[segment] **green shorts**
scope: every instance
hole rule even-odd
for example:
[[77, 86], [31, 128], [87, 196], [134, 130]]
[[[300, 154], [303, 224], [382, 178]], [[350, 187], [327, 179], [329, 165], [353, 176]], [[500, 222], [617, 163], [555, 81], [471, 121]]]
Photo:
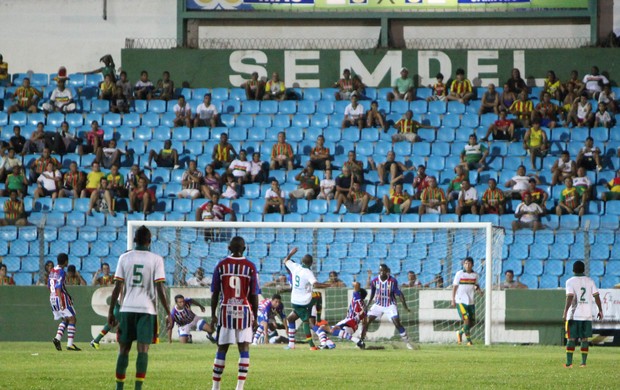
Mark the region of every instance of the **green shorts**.
[[401, 205], [399, 204], [394, 204], [391, 209], [390, 212], [396, 214], [401, 213]]
[[158, 331], [157, 320], [157, 316], [155, 315], [145, 313], [125, 312], [121, 312], [119, 316], [119, 322], [117, 334], [117, 341], [120, 343], [129, 344], [134, 341], [144, 344], [150, 344], [157, 343]]
[[459, 317], [463, 320], [470, 320], [471, 322], [475, 322], [475, 305], [459, 304], [457, 304], [456, 307], [459, 314]]
[[588, 338], [592, 337], [592, 321], [568, 320], [565, 325], [566, 333], [566, 339]]
[[292, 307], [295, 314], [304, 322], [309, 320], [311, 314], [311, 310], [313, 305], [312, 301], [307, 305], [298, 305], [292, 304]]

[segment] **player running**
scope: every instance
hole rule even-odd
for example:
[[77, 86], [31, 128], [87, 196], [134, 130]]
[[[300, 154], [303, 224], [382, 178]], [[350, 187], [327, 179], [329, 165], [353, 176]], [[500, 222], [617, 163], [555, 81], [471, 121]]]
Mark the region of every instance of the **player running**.
[[178, 326], [179, 341], [183, 344], [192, 342], [192, 337], [190, 332], [193, 330], [205, 331], [209, 340], [215, 343], [217, 341], [212, 337], [213, 329], [203, 318], [197, 316], [191, 309], [191, 305], [195, 305], [199, 307], [204, 314], [205, 310], [206, 310], [204, 306], [192, 298], [186, 298], [180, 294], [175, 296], [175, 305], [170, 314], [172, 320], [167, 330], [168, 334], [169, 343], [172, 343], [172, 330], [175, 322]]
[[253, 327], [256, 327], [259, 288], [257, 271], [255, 265], [243, 256], [246, 249], [245, 240], [241, 237], [237, 236], [232, 238], [229, 245], [230, 256], [220, 261], [214, 269], [211, 288], [212, 292], [211, 303], [212, 320], [211, 327], [217, 323], [218, 347], [213, 366], [212, 389], [216, 390], [220, 389], [221, 378], [225, 367], [226, 354], [230, 344], [237, 344], [240, 356], [238, 366], [238, 373], [237, 390], [243, 389], [246, 381], [250, 361], [249, 346], [253, 339]]
[[348, 340], [357, 343], [361, 340], [353, 335], [357, 330], [357, 329], [360, 322], [365, 323], [366, 318], [365, 303], [365, 299], [367, 295], [367, 291], [360, 287], [360, 282], [354, 282], [353, 285], [354, 289], [352, 298], [348, 308], [347, 317], [332, 327], [325, 325], [320, 326], [316, 332], [321, 342], [321, 349], [326, 348], [331, 349], [335, 348], [335, 344], [326, 336], [331, 333], [334, 337], [338, 337], [342, 340]]
[[380, 320], [384, 313], [388, 315], [398, 331], [403, 342], [405, 342], [408, 349], [413, 349], [408, 337], [406, 330], [400, 321], [396, 300], [396, 296], [399, 296], [404, 308], [410, 312], [403, 294], [399, 289], [397, 280], [392, 276], [390, 276], [390, 270], [386, 264], [381, 264], [379, 268], [379, 276], [370, 281], [371, 293], [369, 303], [375, 301], [368, 312], [368, 320], [363, 323], [362, 331], [360, 339], [357, 344], [359, 348], [364, 349], [365, 345], [364, 341], [368, 327], [376, 318]]
[[73, 344], [76, 330], [76, 316], [72, 299], [66, 289], [65, 284], [66, 273], [64, 269], [68, 264], [68, 255], [64, 253], [60, 253], [57, 257], [57, 265], [50, 272], [47, 283], [50, 291], [50, 303], [55, 320], [61, 320], [58, 326], [56, 335], [52, 341], [55, 347], [58, 351], [62, 351], [61, 340], [66, 328], [67, 332], [67, 350], [72, 351], [78, 351], [82, 350]]
[[[106, 323], [103, 328], [97, 336], [90, 342], [90, 346], [97, 350], [101, 349], [100, 348], [100, 342], [101, 340], [112, 328], [109, 323], [106, 322]], [[117, 300], [113, 313], [116, 319], [117, 317], [118, 319], [120, 312], [120, 304]]]
[[451, 306], [457, 308], [459, 315], [463, 322], [462, 327], [457, 332], [457, 343], [462, 345], [462, 336], [465, 335], [468, 347], [473, 345], [470, 336], [471, 329], [475, 324], [475, 307], [474, 292], [477, 291], [482, 295], [482, 291], [478, 285], [479, 277], [477, 273], [473, 271], [474, 261], [472, 257], [466, 257], [463, 262], [464, 269], [456, 272], [453, 282], [453, 286]]
[[287, 326], [286, 317], [284, 311], [284, 306], [282, 303], [282, 299], [280, 294], [275, 293], [271, 299], [264, 299], [259, 303], [258, 312], [258, 327], [254, 335], [252, 345], [256, 346], [267, 330], [269, 343], [275, 344], [279, 338], [277, 330], [276, 316], [279, 316], [285, 327]]

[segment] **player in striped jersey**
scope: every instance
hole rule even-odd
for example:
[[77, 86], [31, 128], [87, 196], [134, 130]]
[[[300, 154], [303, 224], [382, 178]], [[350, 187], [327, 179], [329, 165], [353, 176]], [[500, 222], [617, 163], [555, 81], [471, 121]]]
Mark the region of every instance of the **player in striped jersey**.
[[361, 349], [365, 348], [364, 340], [369, 326], [376, 318], [380, 320], [384, 313], [388, 315], [398, 331], [402, 340], [405, 342], [408, 349], [414, 349], [410, 342], [406, 330], [400, 321], [396, 299], [398, 295], [405, 309], [410, 312], [405, 299], [398, 287], [398, 283], [396, 279], [390, 275], [389, 267], [385, 264], [381, 264], [379, 268], [379, 276], [372, 279], [370, 283], [371, 293], [369, 303], [375, 301], [368, 312], [368, 321], [363, 324], [360, 340], [357, 344]]
[[258, 327], [254, 335], [253, 343], [252, 344], [256, 346], [259, 342], [265, 331], [267, 331], [269, 343], [275, 343], [279, 337], [276, 328], [276, 316], [279, 316], [284, 325], [287, 326], [286, 317], [284, 313], [284, 306], [282, 303], [281, 295], [276, 293], [272, 297], [271, 299], [264, 299], [259, 303], [258, 312]]
[[335, 348], [335, 344], [327, 338], [327, 333], [328, 333], [343, 340], [349, 340], [356, 343], [359, 343], [359, 338], [353, 336], [357, 329], [360, 322], [364, 324], [366, 320], [365, 301], [364, 301], [367, 295], [367, 290], [360, 288], [359, 282], [354, 282], [353, 286], [354, 288], [352, 299], [349, 305], [346, 317], [335, 325], [331, 327], [324, 325], [319, 328], [316, 332], [321, 342], [321, 349], [326, 348], [331, 349]]
[[470, 257], [466, 257], [463, 262], [464, 269], [456, 272], [453, 283], [452, 299], [451, 306], [457, 308], [460, 317], [463, 321], [463, 326], [457, 332], [457, 341], [459, 345], [462, 343], [462, 335], [465, 334], [468, 346], [472, 345], [470, 334], [470, 330], [475, 324], [475, 309], [474, 292], [478, 291], [482, 296], [482, 292], [478, 284], [478, 274], [473, 270], [474, 260]]
[[57, 257], [57, 264], [50, 273], [47, 283], [50, 293], [50, 303], [55, 320], [62, 320], [58, 326], [56, 336], [52, 340], [58, 352], [62, 350], [61, 344], [61, 340], [65, 330], [67, 330], [67, 350], [72, 351], [78, 351], [82, 350], [73, 344], [76, 327], [76, 315], [72, 299], [65, 287], [65, 280], [66, 274], [64, 269], [68, 264], [68, 255], [64, 253], [60, 253]]
[[236, 236], [230, 241], [229, 248], [231, 256], [227, 257], [219, 262], [214, 269], [211, 288], [212, 293], [211, 302], [211, 310], [212, 314], [211, 325], [217, 324], [218, 346], [213, 366], [213, 389], [220, 389], [220, 382], [225, 366], [226, 355], [230, 344], [237, 344], [240, 355], [238, 373], [237, 390], [243, 389], [249, 367], [249, 346], [253, 339], [253, 327], [256, 327], [259, 288], [257, 271], [254, 264], [243, 256], [246, 249], [245, 241], [242, 237]]
[[199, 307], [204, 314], [205, 310], [205, 307], [197, 301], [191, 298], [186, 298], [180, 294], [175, 296], [175, 305], [170, 314], [172, 320], [168, 328], [168, 333], [169, 343], [172, 343], [172, 329], [175, 322], [178, 326], [178, 331], [180, 343], [191, 343], [192, 341], [191, 331], [193, 329], [207, 332], [207, 337], [211, 342], [216, 342], [212, 335], [214, 329], [203, 319], [195, 315], [191, 308], [191, 305], [195, 305]]

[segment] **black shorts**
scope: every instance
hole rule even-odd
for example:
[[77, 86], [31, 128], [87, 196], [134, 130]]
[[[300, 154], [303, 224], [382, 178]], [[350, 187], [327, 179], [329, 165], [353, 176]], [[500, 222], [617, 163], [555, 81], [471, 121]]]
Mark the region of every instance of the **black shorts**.
[[172, 168], [174, 166], [174, 162], [172, 158], [173, 157], [167, 158], [163, 158], [158, 156], [155, 160], [157, 164], [158, 167]]
[[310, 165], [313, 169], [318, 170], [325, 170], [326, 168], [326, 161], [329, 161], [326, 159], [321, 159], [317, 160], [310, 160]]
[[586, 169], [587, 170], [595, 170], [596, 168], [596, 163], [593, 157], [584, 157], [580, 165]]

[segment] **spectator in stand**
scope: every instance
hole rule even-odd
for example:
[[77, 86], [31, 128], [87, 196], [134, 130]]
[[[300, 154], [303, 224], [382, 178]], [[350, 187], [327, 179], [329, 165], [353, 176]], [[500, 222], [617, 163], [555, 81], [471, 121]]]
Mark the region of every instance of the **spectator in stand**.
[[364, 215], [368, 213], [368, 205], [371, 200], [378, 200], [377, 198], [369, 194], [365, 191], [361, 189], [361, 184], [355, 181], [352, 184], [351, 189], [348, 195], [340, 194], [337, 200], [336, 211], [335, 209], [334, 214], [338, 214], [342, 205], [346, 205], [347, 212], [355, 213], [359, 213], [360, 215]]
[[558, 204], [556, 208], [556, 213], [559, 217], [564, 214], [569, 214], [583, 216], [587, 205], [587, 194], [582, 187], [574, 187], [573, 182], [571, 178], [566, 178], [564, 182], [566, 187], [562, 190]]
[[446, 214], [447, 210], [447, 201], [443, 189], [439, 188], [435, 178], [431, 177], [429, 181], [429, 186], [425, 188], [420, 197], [421, 203], [419, 210], [419, 215], [430, 214]]
[[199, 105], [198, 105], [193, 125], [194, 127], [205, 126], [209, 126], [212, 128], [216, 127], [219, 121], [219, 114], [217, 109], [215, 105], [211, 102], [212, 95], [208, 93], [204, 95], [203, 102]]
[[145, 169], [151, 170], [152, 165], [152, 161], [155, 160], [157, 167], [178, 169], [180, 168], [178, 156], [178, 151], [174, 148], [172, 148], [171, 140], [165, 140], [164, 143], [163, 148], [158, 152], [152, 149], [149, 152], [147, 165], [144, 166]]
[[588, 96], [586, 92], [584, 92], [576, 99], [575, 99], [571, 106], [570, 112], [568, 113], [564, 127], [592, 127], [594, 116], [592, 112], [592, 106], [588, 99]]
[[494, 84], [490, 83], [487, 88], [487, 91], [485, 91], [481, 99], [481, 105], [478, 114], [481, 115], [485, 113], [491, 113], [499, 114], [500, 102], [500, 98], [499, 94], [496, 90]]
[[42, 286], [47, 286], [48, 281], [50, 272], [54, 267], [54, 263], [49, 260], [45, 262], [44, 266], [44, 270], [40, 277], [38, 282], [37, 285]]
[[361, 184], [364, 183], [364, 179], [363, 162], [356, 159], [356, 155], [355, 151], [348, 151], [348, 160], [343, 164], [343, 168], [346, 167], [348, 168], [355, 180]]
[[91, 123], [91, 127], [90, 131], [86, 135], [86, 145], [78, 145], [78, 153], [81, 155], [95, 153], [103, 144], [104, 130], [100, 128], [98, 123], [95, 119]]
[[465, 145], [463, 150], [461, 153], [461, 165], [468, 171], [472, 170], [477, 169], [477, 172], [482, 172], [486, 167], [486, 158], [488, 155], [488, 148], [484, 145], [478, 142], [477, 137], [474, 133], [469, 136], [468, 144]]
[[620, 200], [620, 168], [616, 172], [616, 177], [611, 180], [603, 185], [610, 190], [602, 193], [601, 198], [604, 202], [612, 200]]
[[505, 280], [501, 283], [500, 288], [501, 290], [512, 289], [527, 289], [528, 287], [524, 284], [514, 279], [514, 271], [512, 270], [506, 270], [505, 275]]
[[91, 168], [91, 172], [87, 173], [86, 184], [80, 195], [81, 198], [90, 198], [93, 192], [95, 192], [99, 188], [99, 184], [102, 179], [105, 178], [105, 174], [100, 171], [100, 164], [93, 161]]
[[133, 97], [132, 84], [128, 81], [126, 72], [122, 71], [120, 74], [120, 79], [116, 81], [115, 97], [111, 105], [111, 112], [118, 113], [129, 113], [129, 100]]
[[86, 175], [82, 172], [78, 170], [78, 166], [76, 162], [71, 162], [69, 167], [69, 171], [65, 173], [63, 179], [62, 184], [62, 188], [59, 192], [59, 198], [68, 197], [72, 197], [75, 199], [79, 198], [81, 192], [84, 187], [86, 180]]
[[428, 176], [425, 172], [426, 168], [424, 165], [419, 165], [417, 169], [417, 174], [414, 178], [412, 184], [415, 191], [412, 198], [416, 200], [419, 200], [423, 191], [430, 185], [431, 179], [436, 179], [432, 176]]
[[528, 99], [528, 95], [527, 91], [523, 91], [518, 95], [519, 99], [515, 100], [509, 108], [509, 112], [517, 117], [517, 122], [520, 127], [528, 127], [529, 125], [533, 109], [533, 105], [532, 101]]
[[345, 166], [342, 169], [342, 173], [335, 179], [336, 190], [334, 199], [339, 199], [340, 196], [348, 197], [351, 189], [352, 184], [355, 180], [354, 176], [352, 176], [349, 168]]
[[270, 169], [273, 170], [284, 168], [288, 171], [293, 169], [294, 156], [293, 151], [291, 145], [286, 142], [286, 136], [284, 132], [279, 132], [277, 137], [278, 141], [277, 143], [273, 145], [271, 155]]
[[528, 182], [528, 189], [522, 193], [522, 200], [526, 193], [531, 196], [532, 202], [538, 204], [543, 209], [543, 214], [546, 213], [546, 203], [548, 199], [548, 195], [547, 192], [536, 186], [538, 185], [536, 178], [530, 178]]
[[75, 111], [77, 107], [71, 90], [65, 87], [66, 79], [58, 79], [57, 84], [57, 88], [53, 91], [49, 101], [42, 105], [43, 110], [46, 114], [51, 112], [55, 112], [70, 113]]
[[334, 83], [333, 87], [339, 89], [335, 94], [335, 100], [350, 100], [351, 95], [354, 91], [353, 85], [353, 81], [351, 77], [351, 73], [349, 69], [344, 69], [342, 77], [338, 81]]
[[451, 82], [450, 88], [450, 92], [447, 97], [447, 101], [457, 101], [461, 103], [466, 104], [474, 97], [474, 95], [471, 83], [468, 79], [465, 78], [465, 72], [461, 67], [455, 71], [456, 79]]
[[364, 107], [358, 103], [358, 98], [357, 94], [353, 94], [350, 99], [351, 103], [345, 107], [344, 116], [341, 126], [341, 129], [351, 126], [357, 126], [360, 132], [364, 126]]
[[183, 173], [182, 178], [182, 191], [177, 194], [178, 198], [184, 198], [195, 199], [200, 196], [200, 191], [199, 189], [203, 181], [203, 176], [201, 172], [197, 170], [197, 164], [195, 160], [191, 160], [188, 165], [188, 169]]
[[5, 181], [5, 195], [13, 190], [17, 192], [19, 197], [22, 198], [26, 195], [29, 183], [27, 179], [21, 166], [14, 166], [11, 173], [8, 174]]
[[223, 168], [227, 169], [230, 164], [234, 158], [237, 154], [233, 146], [228, 141], [228, 136], [225, 132], [220, 135], [219, 143], [214, 146], [212, 154], [212, 163], [216, 169]]
[[0, 86], [5, 87], [10, 86], [11, 82], [9, 73], [8, 72], [8, 63], [4, 62], [2, 54], [0, 54]]
[[188, 279], [186, 283], [188, 287], [210, 287], [212, 281], [210, 277], [205, 277], [204, 270], [202, 267], [198, 267], [194, 273], [194, 276]]
[[40, 157], [32, 162], [30, 168], [30, 182], [35, 183], [39, 177], [44, 171], [48, 163], [52, 163], [54, 170], [59, 169], [61, 166], [60, 162], [54, 157], [50, 155], [50, 148], [44, 148], [42, 153]]
[[225, 186], [225, 189], [221, 195], [222, 198], [229, 199], [238, 199], [240, 191], [240, 186], [233, 175], [229, 173], [225, 173], [223, 177], [222, 181]]
[[109, 172], [106, 177], [108, 183], [107, 188], [110, 191], [112, 198], [119, 197], [127, 198], [128, 194], [125, 185], [123, 176], [119, 172], [119, 165], [112, 165]]
[[121, 166], [121, 155], [126, 154], [125, 150], [117, 147], [117, 143], [115, 139], [109, 141], [106, 147], [103, 143], [96, 151], [96, 156], [94, 161], [98, 162], [106, 169], [110, 169], [114, 165]]
[[616, 125], [616, 121], [612, 112], [607, 108], [607, 104], [603, 102], [600, 102], [596, 113], [594, 117], [594, 127], [604, 127], [609, 129]]
[[504, 85], [500, 98], [500, 105], [499, 109], [501, 113], [501, 111], [505, 111], [509, 112], [512, 105], [517, 99], [517, 94], [513, 91], [509, 89], [508, 84], [504, 84]]
[[310, 166], [305, 168], [295, 176], [295, 180], [299, 182], [298, 188], [290, 193], [289, 196], [292, 199], [303, 199], [310, 200], [315, 199], [319, 192], [319, 181], [318, 177], [314, 175], [314, 169]]
[[265, 85], [259, 78], [258, 72], [253, 72], [250, 79], [241, 85], [241, 88], [244, 88], [246, 93], [246, 99], [249, 100], [258, 100], [258, 101], [262, 100], [264, 93], [264, 89]]
[[18, 199], [18, 194], [16, 190], [9, 190], [9, 197], [4, 203], [3, 208], [4, 214], [4, 218], [0, 220], [0, 226], [6, 226], [10, 225], [19, 226], [23, 226], [27, 225], [27, 220], [23, 202], [19, 197]]
[[17, 166], [22, 167], [22, 163], [21, 158], [16, 157], [15, 148], [9, 148], [7, 154], [1, 159], [0, 164], [0, 182], [5, 182], [8, 175], [10, 173], [13, 171], [13, 167]]
[[610, 84], [605, 84], [598, 98], [599, 108], [601, 103], [604, 103], [611, 113], [612, 114], [617, 114], [616, 94], [612, 90]]
[[432, 89], [432, 95], [427, 98], [427, 102], [436, 101], [446, 101], [447, 86], [444, 83], [444, 75], [441, 73], [437, 73], [436, 78], [436, 83], [428, 87]]
[[366, 86], [362, 81], [360, 76], [356, 74], [352, 76], [354, 94], [356, 92], [360, 100], [366, 100], [369, 98], [365, 95], [366, 87]]
[[551, 95], [547, 92], [543, 92], [541, 101], [536, 105], [534, 110], [531, 115], [531, 121], [533, 124], [535, 120], [539, 120], [542, 126], [551, 129], [555, 128], [557, 124], [557, 115], [559, 112], [559, 107], [551, 102]]
[[513, 121], [506, 118], [506, 111], [503, 110], [499, 112], [499, 118], [494, 123], [490, 125], [484, 137], [479, 141], [484, 142], [489, 142], [489, 137], [492, 133], [494, 141], [501, 140], [509, 141], [511, 142], [516, 140], [515, 136], [514, 125]]
[[549, 146], [548, 143], [548, 138], [545, 130], [540, 127], [540, 121], [536, 119], [537, 120], [532, 121], [532, 126], [525, 134], [523, 144], [524, 148], [530, 156], [531, 168], [536, 171], [536, 157], [540, 157], [542, 167], [542, 162], [548, 151]]
[[106, 177], [103, 177], [100, 181], [98, 186], [96, 190], [91, 193], [90, 197], [89, 208], [86, 214], [92, 216], [92, 209], [102, 213], [109, 212], [111, 216], [115, 216], [114, 207], [114, 197], [112, 193], [108, 188], [108, 181]]
[[110, 286], [114, 284], [114, 276], [110, 272], [110, 267], [109, 263], [105, 262], [101, 264], [101, 269], [97, 270], [93, 276], [92, 283], [93, 286]]
[[[384, 185], [389, 174], [389, 183], [398, 182], [402, 183], [404, 176], [403, 177], [404, 172], [409, 171], [414, 169], [414, 167], [408, 168], [401, 162], [395, 160], [395, 152], [391, 150], [387, 152], [386, 161], [377, 165], [377, 169], [379, 178], [379, 185]], [[373, 159], [368, 161], [374, 165]]]
[[343, 288], [347, 287], [345, 283], [340, 279], [339, 280], [338, 273], [335, 271], [330, 271], [328, 280], [323, 283], [328, 285], [328, 288]]
[[24, 155], [24, 148], [27, 141], [26, 141], [25, 137], [21, 135], [21, 127], [16, 125], [13, 127], [13, 131], [14, 135], [10, 138], [9, 143], [9, 147], [10, 147], [14, 148], [16, 153]]
[[67, 267], [67, 271], [65, 279], [65, 285], [80, 286], [85, 286], [88, 284], [85, 280], [77, 270], [75, 265], [70, 265]]
[[316, 199], [321, 199], [330, 200], [334, 199], [335, 195], [336, 183], [334, 179], [332, 179], [332, 169], [326, 169], [324, 173], [324, 178], [320, 182], [320, 191]]
[[413, 101], [415, 97], [414, 80], [408, 77], [409, 73], [407, 67], [402, 67], [400, 73], [400, 77], [395, 80], [392, 85], [393, 91], [388, 93], [386, 97], [388, 101], [400, 100]]
[[156, 201], [155, 192], [151, 189], [148, 188], [148, 182], [146, 178], [138, 176], [138, 184], [134, 187], [132, 186], [131, 192], [129, 194], [129, 200], [130, 208], [129, 213], [141, 210], [144, 215], [148, 215], [153, 211]]
[[507, 80], [506, 84], [509, 91], [513, 92], [518, 95], [523, 91], [527, 92], [528, 89], [525, 82], [521, 77], [519, 69], [513, 68], [511, 72], [511, 77]]
[[67, 122], [63, 121], [60, 127], [54, 137], [53, 147], [53, 151], [58, 154], [63, 155], [70, 153], [75, 153], [77, 146], [81, 143], [81, 139], [78, 138], [75, 133], [72, 133]]
[[251, 163], [247, 159], [247, 152], [243, 149], [239, 151], [239, 155], [237, 159], [233, 160], [229, 166], [227, 172], [231, 174], [234, 177], [238, 184], [240, 186], [250, 181], [250, 175]]
[[169, 71], [164, 71], [162, 75], [162, 79], [158, 80], [157, 84], [151, 96], [155, 99], [159, 99], [167, 101], [174, 99], [175, 91], [174, 82], [170, 79], [170, 75]]
[[512, 222], [512, 230], [516, 231], [523, 228], [531, 228], [534, 232], [543, 228], [543, 226], [540, 221], [540, 216], [544, 213], [540, 205], [532, 202], [531, 194], [525, 194], [523, 198], [523, 202], [518, 205], [515, 211], [515, 217], [517, 220]]
[[274, 179], [271, 183], [271, 188], [267, 190], [265, 197], [265, 202], [263, 211], [263, 215], [268, 213], [279, 212], [282, 216], [286, 213], [284, 193], [280, 188], [278, 181]]
[[587, 92], [587, 98], [597, 100], [599, 95], [602, 90], [603, 86], [609, 84], [609, 80], [603, 75], [599, 74], [599, 68], [596, 66], [592, 66], [590, 74], [586, 74], [583, 79], [583, 83], [585, 84], [585, 92]]
[[561, 100], [561, 83], [559, 79], [557, 79], [555, 72], [551, 70], [547, 72], [547, 77], [544, 81], [544, 84], [539, 97], [540, 100], [543, 100], [544, 94], [547, 93], [551, 96], [549, 97], [559, 101]]
[[434, 277], [430, 282], [423, 285], [424, 288], [431, 288], [440, 289], [444, 288], [444, 281], [443, 277], [440, 272], [439, 274], [434, 275]]
[[286, 99], [286, 88], [284, 82], [279, 79], [279, 75], [277, 72], [273, 72], [272, 77], [265, 85], [265, 93], [262, 100], [276, 100], [281, 101]]
[[37, 188], [34, 192], [33, 196], [35, 201], [40, 197], [44, 197], [51, 196], [52, 199], [56, 199], [58, 197], [58, 193], [61, 188], [62, 175], [59, 170], [55, 168], [54, 164], [52, 162], [48, 162], [45, 169], [39, 176], [37, 179]]
[[366, 127], [369, 128], [377, 127], [381, 128], [386, 133], [388, 129], [383, 113], [379, 110], [377, 100], [372, 100], [370, 110], [366, 114]]
[[274, 273], [272, 276], [272, 280], [264, 283], [261, 287], [276, 287], [276, 290], [280, 292], [291, 291], [291, 286], [289, 281], [287, 275], [285, 275]]
[[572, 178], [574, 187], [580, 187], [584, 190], [588, 197], [588, 199], [593, 198], [594, 188], [588, 176], [584, 167], [577, 168], [577, 173], [575, 177]]
[[398, 133], [392, 136], [392, 144], [395, 144], [397, 142], [407, 141], [413, 143], [421, 140], [417, 133], [420, 128], [431, 129], [439, 130], [437, 129], [439, 128], [428, 125], [425, 125], [413, 119], [413, 114], [412, 110], [407, 110], [402, 119], [400, 119], [394, 124], [394, 128], [398, 129]]
[[8, 108], [7, 112], [9, 115], [21, 111], [30, 113], [34, 113], [38, 112], [37, 101], [43, 97], [43, 93], [30, 85], [30, 79], [26, 77], [22, 80], [22, 85], [16, 89], [13, 95], [13, 100], [16, 102]]
[[196, 210], [195, 219], [197, 221], [204, 221], [211, 222], [215, 221], [220, 222], [226, 220], [226, 215], [230, 215], [229, 221], [236, 221], [236, 214], [234, 210], [226, 206], [219, 203], [220, 198], [218, 194], [213, 194], [209, 200], [203, 204]]
[[307, 166], [310, 166], [316, 170], [326, 170], [331, 169], [331, 159], [330, 152], [329, 148], [324, 146], [325, 139], [323, 135], [319, 135], [316, 141], [316, 145], [311, 149], [310, 154], [310, 159]]
[[88, 72], [84, 72], [85, 75], [101, 73], [103, 77], [110, 75], [114, 81], [116, 77], [116, 71], [115, 64], [113, 58], [110, 54], [106, 54], [100, 58], [100, 62], [104, 64], [104, 66]]
[[131, 194], [134, 190], [134, 189], [138, 187], [140, 178], [144, 179], [147, 185], [150, 181], [146, 175], [139, 167], [139, 166], [135, 164], [131, 166], [130, 170], [127, 174], [125, 180], [125, 186], [128, 193]]
[[250, 172], [251, 172], [251, 183], [262, 183], [266, 182], [267, 178], [267, 171], [265, 168], [266, 163], [260, 160], [260, 153], [254, 152], [252, 156]]
[[517, 169], [516, 175], [509, 180], [505, 183], [505, 187], [510, 189], [505, 192], [505, 197], [513, 199], [522, 199], [522, 193], [528, 189], [529, 185], [529, 181], [531, 178], [535, 179], [538, 184], [539, 180], [538, 177], [532, 174], [526, 174], [526, 170], [525, 166], [521, 165]]
[[478, 194], [476, 188], [471, 185], [468, 179], [463, 180], [461, 187], [461, 191], [459, 192], [457, 205], [455, 211], [456, 214], [460, 217], [464, 214], [472, 214], [477, 215], [479, 210], [478, 198]]
[[406, 288], [422, 288], [422, 284], [421, 283], [418, 279], [416, 273], [413, 271], [408, 271], [407, 276], [408, 280], [399, 287]]
[[211, 199], [212, 195], [217, 194], [221, 194], [222, 186], [222, 180], [219, 174], [215, 170], [213, 164], [208, 164], [205, 168], [205, 173], [203, 179], [203, 183], [201, 187], [201, 192], [204, 198]]
[[450, 202], [458, 199], [459, 195], [461, 191], [462, 183], [464, 180], [468, 180], [468, 173], [466, 169], [461, 165], [454, 166], [455, 177], [450, 182], [447, 189], [447, 201]]
[[585, 89], [585, 84], [579, 77], [578, 70], [572, 70], [569, 78], [561, 87], [562, 96], [565, 97], [569, 94], [573, 94], [578, 97]]
[[152, 93], [154, 88], [153, 83], [149, 80], [148, 71], [143, 70], [140, 75], [140, 79], [136, 83], [134, 87], [134, 95], [135, 99], [142, 100], [150, 100], [152, 97]]
[[481, 206], [481, 215], [486, 214], [494, 214], [503, 215], [505, 210], [505, 200], [503, 192], [497, 188], [497, 183], [495, 179], [492, 178], [488, 180], [488, 187], [485, 191], [482, 197]]
[[30, 138], [25, 144], [22, 151], [22, 155], [33, 153], [41, 153], [48, 145], [43, 123], [39, 122], [36, 127], [35, 131], [32, 133]]
[[175, 127], [184, 126], [191, 128], [192, 124], [192, 117], [191, 106], [185, 100], [185, 98], [182, 94], [178, 99], [177, 104], [173, 108], [175, 114], [175, 118], [173, 121]]
[[103, 82], [100, 83], [99, 88], [99, 99], [105, 100], [112, 101], [116, 95], [116, 85], [111, 75], [106, 75]]
[[551, 186], [561, 183], [567, 178], [572, 178], [576, 176], [577, 171], [577, 167], [576, 162], [570, 159], [570, 155], [568, 150], [562, 151], [559, 159], [555, 161], [551, 169], [552, 177]]
[[12, 285], [16, 285], [15, 284], [13, 277], [9, 277], [7, 274], [7, 268], [6, 264], [0, 263], [0, 286]]
[[390, 188], [389, 196], [384, 194], [383, 199], [383, 205], [385, 209], [385, 214], [388, 215], [391, 213], [404, 215], [408, 212], [411, 205], [411, 199], [409, 194], [405, 191], [403, 191], [403, 187], [402, 183], [398, 183], [393, 181]]
[[562, 101], [562, 105], [560, 111], [560, 116], [563, 121], [563, 126], [567, 126], [569, 118], [571, 114], [573, 106], [573, 102], [577, 99], [579, 95], [574, 92], [576, 90], [570, 82], [567, 88], [567, 92], [564, 96]]
[[594, 141], [592, 137], [587, 137], [584, 143], [584, 145], [579, 151], [576, 159], [577, 167], [583, 167], [587, 170], [594, 170], [601, 171], [603, 168], [601, 158], [601, 152], [599, 148], [594, 145]]

